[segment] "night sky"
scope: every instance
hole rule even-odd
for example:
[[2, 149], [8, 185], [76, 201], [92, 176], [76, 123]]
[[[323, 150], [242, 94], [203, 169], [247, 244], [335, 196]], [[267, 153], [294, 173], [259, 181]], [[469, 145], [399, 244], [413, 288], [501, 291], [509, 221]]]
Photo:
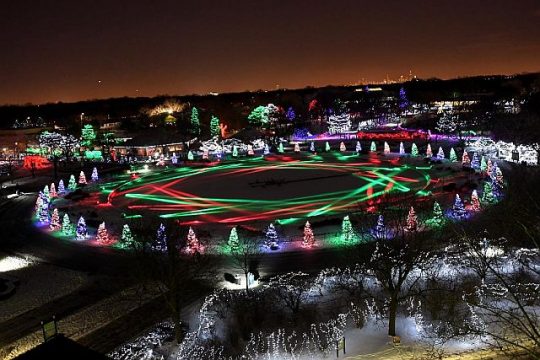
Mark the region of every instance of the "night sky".
[[478, 74], [506, 74], [540, 71], [540, 2], [536, 0], [456, 0], [448, 1], [426, 0], [385, 0], [373, 1], [351, 0], [245, 0], [147, 1], [16, 0], [2, 2], [0, 26], [0, 103], [38, 103], [124, 96], [151, 96], [159, 94], [185, 94], [302, 87], [307, 85], [350, 84], [364, 80], [381, 81], [388, 75], [393, 78], [410, 71], [422, 78], [434, 77], [445, 78]]

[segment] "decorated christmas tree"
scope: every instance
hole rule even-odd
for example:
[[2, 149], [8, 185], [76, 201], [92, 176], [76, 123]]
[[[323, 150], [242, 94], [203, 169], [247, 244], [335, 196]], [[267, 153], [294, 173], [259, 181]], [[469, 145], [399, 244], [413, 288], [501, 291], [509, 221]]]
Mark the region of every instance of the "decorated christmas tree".
[[52, 213], [52, 214], [49, 226], [51, 230], [55, 231], [60, 229], [61, 227], [58, 209], [55, 208]]
[[48, 185], [45, 185], [42, 194], [43, 192], [43, 196], [48, 200], [52, 199], [51, 198], [49, 189]]
[[419, 153], [417, 145], [413, 142], [411, 148], [411, 155], [412, 157], [416, 157], [419, 156]]
[[495, 183], [496, 183], [498, 188], [501, 189], [504, 187], [504, 179], [503, 174], [501, 169], [497, 166], [495, 169]]
[[479, 197], [476, 190], [473, 190], [471, 196], [471, 202], [470, 207], [471, 211], [477, 212], [480, 211], [481, 207]]
[[64, 181], [62, 179], [59, 181], [58, 188], [58, 194], [61, 195], [65, 194], [65, 188]]
[[193, 161], [194, 160], [194, 156], [191, 150], [189, 150], [188, 153], [187, 158], [189, 161]]
[[471, 164], [470, 159], [467, 152], [465, 151], [464, 150], [462, 157], [462, 166], [464, 166], [469, 167]]
[[471, 163], [471, 168], [473, 168], [475, 170], [480, 170], [480, 160], [478, 154], [475, 152], [474, 151]]
[[344, 152], [346, 151], [346, 147], [343, 141], [342, 143], [341, 141], [340, 146], [340, 152]]
[[47, 199], [44, 195], [42, 199], [43, 200], [41, 206], [40, 205], [39, 217], [39, 221], [43, 223], [49, 223], [50, 219], [49, 210], [49, 202], [45, 199]]
[[488, 158], [487, 162], [486, 175], [490, 176], [490, 175], [492, 171], [493, 165], [493, 163], [490, 158], [489, 160]]
[[418, 227], [418, 219], [415, 211], [413, 207], [411, 206], [408, 213], [407, 217], [407, 221], [406, 230], [409, 231], [416, 231]]
[[264, 148], [263, 153], [264, 155], [268, 155], [270, 152], [269, 146], [266, 142]]
[[436, 201], [435, 200], [433, 207], [433, 211], [432, 216], [428, 221], [428, 223], [434, 226], [440, 226], [444, 224], [445, 220], [440, 204]]
[[43, 197], [42, 192], [40, 192], [36, 200], [35, 206], [34, 208], [36, 218], [37, 216], [38, 218], [43, 204]]
[[132, 235], [132, 233], [128, 224], [124, 224], [122, 230], [121, 238], [120, 239], [120, 243], [121, 247], [125, 248], [129, 248], [133, 247], [134, 243], [134, 239]]
[[377, 239], [385, 239], [387, 236], [387, 232], [386, 227], [384, 223], [384, 219], [383, 215], [379, 215], [377, 221], [377, 223], [374, 230], [374, 234]]
[[111, 243], [111, 239], [106, 228], [105, 223], [106, 222], [102, 222], [99, 226], [97, 232], [96, 238], [96, 242], [102, 245], [107, 245]]
[[209, 157], [209, 152], [207, 148], [206, 147], [203, 151], [202, 158], [203, 160], [207, 160]]
[[68, 214], [64, 214], [62, 224], [62, 233], [67, 236], [71, 236], [73, 233], [73, 226], [70, 221]]
[[51, 182], [50, 191], [50, 198], [53, 199], [51, 198], [56, 198], [58, 196], [54, 182], [52, 184]]
[[348, 215], [343, 218], [342, 224], [341, 239], [341, 240], [345, 242], [350, 242], [355, 240], [355, 233], [352, 226], [349, 216]]
[[377, 150], [376, 143], [373, 141], [372, 140], [370, 147], [370, 152], [376, 152]]
[[315, 153], [316, 149], [315, 150], [315, 145], [313, 141], [311, 141], [310, 144], [309, 151], [313, 153]]
[[279, 146], [278, 147], [278, 153], [284, 153], [284, 148], [283, 143], [280, 142]]
[[485, 181], [482, 196], [482, 202], [483, 202], [487, 204], [493, 204], [497, 202], [497, 200], [494, 193], [493, 186], [491, 181]]
[[328, 140], [325, 144], [325, 151], [328, 152], [331, 150], [330, 143], [329, 145]]
[[426, 157], [427, 157], [431, 158], [433, 155], [432, 151], [431, 146], [432, 145], [428, 144], [426, 150]]
[[437, 159], [441, 160], [445, 159], [445, 156], [444, 151], [442, 147], [439, 147], [437, 154]]
[[178, 158], [176, 154], [174, 152], [171, 157], [171, 162], [174, 166], [175, 165], [178, 163]]
[[87, 184], [86, 176], [85, 175], [84, 171], [81, 170], [79, 177], [79, 179], [78, 183], [82, 185]]
[[200, 253], [202, 252], [202, 248], [200, 243], [193, 229], [190, 227], [188, 231], [187, 237], [186, 248], [186, 252], [190, 254]]
[[294, 151], [295, 153], [299, 153], [300, 152], [300, 148], [299, 143], [295, 143], [294, 147]]
[[77, 223], [76, 230], [76, 239], [80, 241], [85, 240], [87, 236], [87, 226], [85, 221], [83, 217], [81, 216], [78, 221]]
[[385, 141], [384, 143], [383, 152], [385, 155], [390, 154], [390, 149], [389, 144]]
[[456, 162], [457, 160], [457, 155], [453, 147], [450, 150], [449, 158], [451, 162]]
[[360, 141], [358, 141], [356, 142], [356, 146], [355, 150], [358, 155], [362, 150], [362, 147]]
[[277, 248], [278, 238], [277, 232], [273, 223], [270, 223], [265, 233], [265, 245], [269, 248]]
[[193, 136], [198, 136], [200, 133], [200, 128], [199, 113], [197, 108], [195, 107], [193, 107], [191, 113], [191, 132]]
[[314, 246], [315, 240], [313, 232], [310, 224], [307, 220], [304, 227], [304, 233], [302, 246], [306, 248], [310, 248]]
[[480, 165], [480, 170], [483, 174], [484, 173], [487, 171], [487, 166], [488, 168], [487, 164], [486, 159], [483, 155], [481, 158]]
[[236, 226], [232, 228], [229, 235], [228, 244], [231, 249], [235, 249], [238, 248], [239, 244], [239, 239]]
[[210, 132], [212, 137], [219, 137], [221, 132], [221, 130], [219, 124], [219, 118], [215, 117], [217, 116], [212, 115], [211, 117], [210, 124]]
[[156, 237], [155, 240], [152, 245], [152, 250], [156, 251], [165, 252], [167, 251], [167, 239], [166, 230], [165, 226], [161, 223], [157, 231]]
[[92, 182], [96, 182], [100, 179], [99, 178], [97, 167], [94, 167], [91, 175], [91, 180]]
[[400, 142], [399, 147], [399, 154], [401, 155], [405, 155], [405, 150], [403, 142]]
[[465, 217], [466, 215], [466, 211], [462, 201], [458, 193], [456, 195], [454, 204], [452, 208], [452, 216], [457, 219], [461, 219]]
[[249, 156], [253, 156], [254, 154], [253, 146], [252, 144], [248, 144], [247, 147], [247, 155]]

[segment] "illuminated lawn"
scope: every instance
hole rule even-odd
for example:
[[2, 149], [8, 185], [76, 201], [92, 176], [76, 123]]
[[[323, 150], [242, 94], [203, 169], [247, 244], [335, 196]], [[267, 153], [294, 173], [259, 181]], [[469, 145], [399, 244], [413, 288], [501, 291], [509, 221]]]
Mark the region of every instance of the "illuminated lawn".
[[428, 195], [431, 168], [398, 164], [398, 159], [386, 160], [376, 157], [343, 156], [339, 154], [323, 160], [320, 156], [300, 159], [285, 157], [269, 160], [257, 158], [203, 167], [187, 167], [157, 170], [117, 187], [110, 186], [109, 202], [112, 207], [120, 210], [128, 216], [148, 215], [176, 219], [185, 222], [238, 224], [262, 220], [269, 221], [280, 219], [301, 218], [346, 213], [360, 205], [373, 204], [381, 200], [381, 196], [389, 193], [417, 195]]

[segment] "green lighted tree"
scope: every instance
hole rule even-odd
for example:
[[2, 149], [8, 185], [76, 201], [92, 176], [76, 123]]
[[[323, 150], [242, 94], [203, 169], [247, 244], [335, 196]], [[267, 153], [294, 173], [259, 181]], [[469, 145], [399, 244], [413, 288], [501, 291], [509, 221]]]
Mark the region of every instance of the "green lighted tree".
[[92, 147], [96, 138], [96, 134], [92, 125], [87, 124], [83, 127], [81, 135], [82, 142], [81, 140], [81, 145], [88, 147]]
[[343, 218], [342, 225], [341, 240], [345, 242], [352, 242], [355, 238], [355, 234], [349, 217], [348, 215]]
[[231, 249], [234, 249], [238, 247], [239, 245], [239, 240], [238, 236], [237, 229], [236, 227], [233, 227], [230, 232], [229, 238], [228, 240], [228, 244]]
[[200, 134], [200, 126], [199, 113], [197, 108], [195, 107], [193, 107], [191, 113], [191, 131], [192, 135], [197, 136]]
[[212, 137], [215, 137], [220, 135], [221, 131], [219, 123], [219, 118], [215, 117], [217, 116], [212, 115], [211, 117], [210, 124], [210, 132]]
[[261, 105], [252, 110], [252, 111], [248, 116], [248, 121], [249, 119], [250, 123], [256, 126], [264, 125], [268, 123], [269, 119], [268, 112], [268, 110], [266, 106]]

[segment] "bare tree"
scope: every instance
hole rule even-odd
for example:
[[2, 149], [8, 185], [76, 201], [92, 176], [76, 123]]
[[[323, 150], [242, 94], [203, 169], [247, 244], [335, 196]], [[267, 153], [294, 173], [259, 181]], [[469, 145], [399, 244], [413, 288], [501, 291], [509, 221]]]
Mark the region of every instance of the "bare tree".
[[57, 172], [58, 162], [63, 158], [68, 162], [72, 156], [75, 150], [75, 148], [79, 146], [79, 142], [74, 136], [70, 135], [63, 135], [59, 133], [53, 132], [43, 132], [39, 137], [39, 141], [40, 147], [44, 148], [52, 159], [54, 168], [54, 177], [57, 178]]
[[230, 246], [230, 259], [233, 267], [240, 270], [244, 273], [246, 290], [249, 291], [249, 275], [250, 273], [254, 274], [257, 270], [258, 266], [263, 255], [261, 247], [261, 243], [257, 237], [247, 235], [240, 233], [238, 238], [238, 242], [235, 246]]
[[308, 274], [300, 272], [292, 272], [274, 277], [269, 282], [268, 287], [277, 298], [294, 314], [298, 314], [301, 306], [304, 301], [306, 301], [312, 288], [312, 284]]

